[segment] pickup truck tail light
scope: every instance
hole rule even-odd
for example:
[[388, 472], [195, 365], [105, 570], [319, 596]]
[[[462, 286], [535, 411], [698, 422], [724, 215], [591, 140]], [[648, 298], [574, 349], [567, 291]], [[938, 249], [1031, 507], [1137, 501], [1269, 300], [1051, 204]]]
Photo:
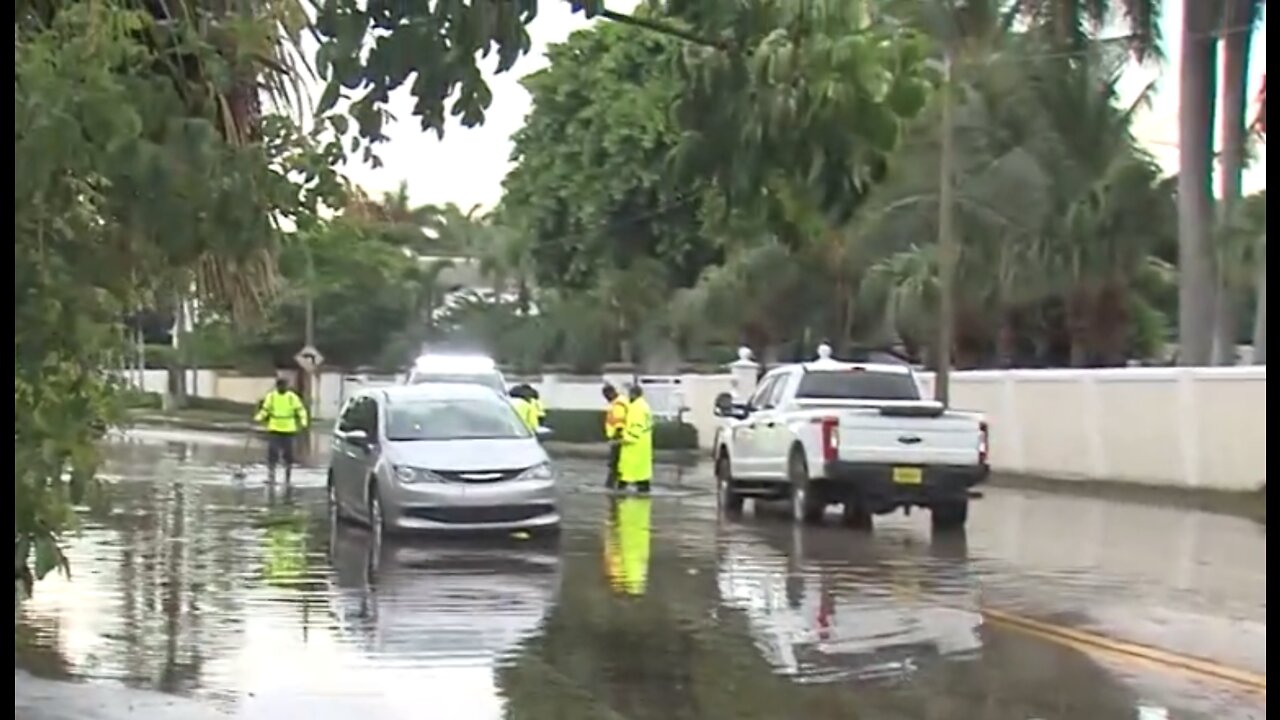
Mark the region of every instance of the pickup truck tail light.
[[833, 418], [829, 417], [820, 419], [822, 448], [823, 458], [825, 462], [831, 462], [838, 459], [839, 449], [839, 423], [838, 418]]
[[988, 443], [989, 437], [988, 426], [987, 422], [983, 421], [979, 423], [978, 460], [980, 465], [986, 465], [988, 461], [989, 444]]

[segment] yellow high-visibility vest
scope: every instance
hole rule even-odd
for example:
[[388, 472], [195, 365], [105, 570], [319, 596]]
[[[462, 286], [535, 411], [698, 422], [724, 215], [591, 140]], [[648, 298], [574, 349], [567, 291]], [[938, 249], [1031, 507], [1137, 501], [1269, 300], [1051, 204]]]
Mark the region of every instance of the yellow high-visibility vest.
[[628, 403], [626, 418], [621, 438], [622, 444], [619, 462], [619, 480], [624, 483], [651, 481], [653, 476], [653, 427], [652, 412], [646, 400], [642, 396]]
[[273, 390], [264, 397], [255, 416], [255, 421], [266, 424], [267, 432], [292, 434], [307, 427], [309, 420], [306, 408], [299, 396], [291, 390], [279, 391]]
[[517, 413], [520, 419], [530, 431], [536, 432], [539, 426], [539, 420], [536, 407], [528, 400], [521, 398], [512, 398], [511, 402]]

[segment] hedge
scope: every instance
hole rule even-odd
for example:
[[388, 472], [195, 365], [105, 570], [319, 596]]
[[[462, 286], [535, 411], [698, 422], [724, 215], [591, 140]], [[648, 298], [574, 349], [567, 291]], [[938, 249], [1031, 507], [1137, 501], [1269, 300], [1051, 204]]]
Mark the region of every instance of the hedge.
[[[580, 410], [548, 409], [545, 424], [554, 431], [552, 441], [570, 443], [590, 443], [603, 442], [603, 410]], [[663, 420], [655, 422], [654, 433], [654, 448], [662, 450], [696, 450], [698, 446], [698, 433], [695, 427], [687, 423]]]
[[[257, 411], [257, 405], [224, 399], [188, 396], [186, 409], [207, 411], [251, 417]], [[150, 392], [140, 392], [134, 389], [124, 391], [123, 401], [126, 408], [155, 410], [162, 409], [162, 397], [160, 393]]]
[[130, 387], [122, 393], [122, 401], [126, 409], [140, 409], [157, 410], [162, 407], [162, 399], [160, 393], [148, 392], [142, 392]]

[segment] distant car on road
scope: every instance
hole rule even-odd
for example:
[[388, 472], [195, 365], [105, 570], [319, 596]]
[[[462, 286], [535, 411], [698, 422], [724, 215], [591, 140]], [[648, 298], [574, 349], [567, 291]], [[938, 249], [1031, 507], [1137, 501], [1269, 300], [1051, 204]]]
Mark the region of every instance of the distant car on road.
[[503, 396], [507, 396], [508, 390], [505, 378], [492, 358], [482, 355], [426, 354], [417, 358], [406, 377], [406, 385], [416, 385], [432, 383], [455, 383], [481, 385], [489, 388]]
[[369, 525], [374, 532], [464, 529], [491, 530], [556, 528], [560, 522], [556, 474], [537, 436], [524, 425], [507, 399], [478, 384], [432, 383], [374, 388], [356, 394], [344, 405], [334, 435], [328, 480], [331, 517], [336, 522], [349, 518]]

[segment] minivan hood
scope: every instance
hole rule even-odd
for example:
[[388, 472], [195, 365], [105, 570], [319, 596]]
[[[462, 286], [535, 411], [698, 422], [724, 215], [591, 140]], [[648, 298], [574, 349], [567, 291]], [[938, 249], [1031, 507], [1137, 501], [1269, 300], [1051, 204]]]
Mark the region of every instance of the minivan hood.
[[434, 441], [398, 441], [389, 443], [389, 459], [393, 464], [431, 470], [458, 471], [512, 470], [528, 468], [548, 461], [548, 456], [535, 438], [517, 439], [489, 439]]

